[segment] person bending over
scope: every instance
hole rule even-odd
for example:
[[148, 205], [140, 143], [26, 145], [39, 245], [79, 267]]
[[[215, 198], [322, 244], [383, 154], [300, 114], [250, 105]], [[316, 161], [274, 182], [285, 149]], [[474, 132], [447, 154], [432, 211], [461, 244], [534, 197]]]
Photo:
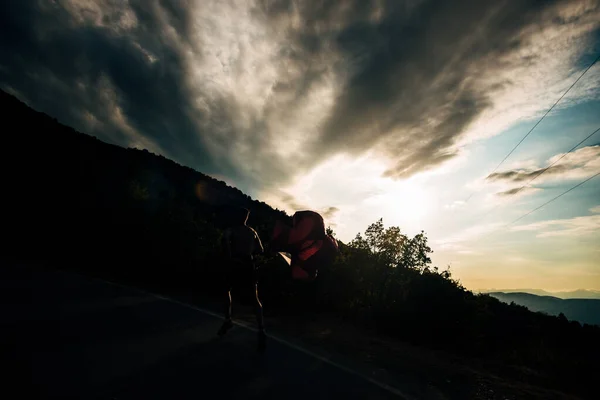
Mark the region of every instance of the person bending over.
[[249, 210], [243, 208], [233, 211], [233, 223], [224, 233], [223, 241], [226, 259], [224, 267], [225, 283], [225, 320], [218, 332], [219, 337], [223, 337], [233, 325], [231, 318], [232, 314], [232, 301], [231, 292], [237, 293], [250, 292], [253, 298], [255, 314], [258, 327], [258, 350], [264, 351], [266, 343], [266, 336], [264, 328], [263, 308], [258, 296], [258, 277], [257, 270], [254, 260], [254, 255], [264, 253], [264, 248], [256, 231], [246, 224], [249, 214]]

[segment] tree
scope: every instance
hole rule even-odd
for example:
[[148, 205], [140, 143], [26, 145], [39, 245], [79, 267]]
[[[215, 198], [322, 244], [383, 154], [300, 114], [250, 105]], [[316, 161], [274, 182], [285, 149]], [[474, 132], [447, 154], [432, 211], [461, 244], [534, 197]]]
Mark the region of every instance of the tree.
[[433, 252], [428, 244], [428, 240], [423, 231], [422, 231], [413, 238], [407, 241], [404, 247], [400, 263], [401, 266], [405, 268], [411, 268], [416, 269], [422, 272], [427, 271], [431, 262], [431, 258], [428, 256]]
[[428, 239], [423, 231], [411, 238], [401, 232], [400, 228], [396, 226], [392, 226], [386, 229], [383, 224], [383, 220], [382, 218], [368, 226], [363, 237], [359, 232], [354, 240], [350, 242], [349, 246], [355, 249], [368, 252], [373, 262], [383, 267], [395, 267], [410, 268], [418, 270], [422, 272], [428, 269], [431, 262], [429, 255], [432, 251], [428, 244]]
[[326, 229], [326, 234], [331, 236], [335, 238], [336, 238], [336, 235], [332, 228], [329, 225]]

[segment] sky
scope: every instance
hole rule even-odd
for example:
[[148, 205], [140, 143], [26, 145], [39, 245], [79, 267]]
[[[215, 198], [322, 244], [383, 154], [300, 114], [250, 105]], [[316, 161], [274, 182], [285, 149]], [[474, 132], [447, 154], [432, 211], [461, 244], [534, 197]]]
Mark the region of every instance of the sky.
[[[566, 155], [571, 148], [600, 127], [600, 62], [596, 63], [499, 167], [501, 161], [600, 53], [600, 1], [358, 0], [143, 0], [4, 1], [0, 7], [0, 87], [35, 108], [80, 131], [125, 147], [144, 148], [231, 184], [255, 198], [291, 213], [302, 208], [320, 211], [341, 240], [349, 241], [378, 219], [411, 235], [425, 230], [434, 251], [432, 261], [442, 269], [450, 265], [453, 276], [469, 289], [532, 288], [554, 291], [581, 289], [600, 290], [600, 177], [591, 180], [520, 220], [510, 223], [600, 171], [600, 132]], [[528, 181], [563, 156], [533, 182]]]

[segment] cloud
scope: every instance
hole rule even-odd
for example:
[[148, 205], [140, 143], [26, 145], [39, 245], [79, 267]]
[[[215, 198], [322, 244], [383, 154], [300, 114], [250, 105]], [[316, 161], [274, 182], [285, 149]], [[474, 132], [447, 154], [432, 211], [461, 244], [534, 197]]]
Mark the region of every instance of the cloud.
[[522, 195], [527, 194], [531, 194], [539, 191], [542, 190], [538, 188], [524, 187], [516, 187], [518, 188], [513, 188], [508, 190], [496, 193], [497, 196], [513, 196], [518, 193]]
[[551, 220], [513, 227], [512, 231], [536, 231], [538, 232], [536, 236], [541, 238], [548, 237], [573, 237], [588, 236], [600, 233], [600, 215], [590, 215], [588, 216], [583, 216], [567, 219]]
[[58, 118], [62, 122], [111, 142], [126, 146], [142, 146], [203, 170], [211, 170], [212, 156], [207, 152], [191, 115], [197, 112], [190, 105], [185, 81], [186, 71], [182, 56], [189, 46], [183, 38], [188, 37], [190, 20], [176, 2], [163, 1], [159, 3], [70, 0], [63, 2], [12, 2], [5, 4], [0, 23], [2, 30], [0, 42], [2, 71], [0, 81], [5, 86], [11, 86], [30, 100], [31, 105]]
[[[6, 2], [0, 15], [0, 87], [11, 89], [35, 107], [80, 130], [121, 145], [144, 147], [207, 173], [226, 175], [243, 189], [277, 188], [339, 153], [355, 157], [370, 150], [386, 161], [385, 176], [403, 178], [438, 167], [461, 154], [460, 146], [467, 141], [494, 135], [516, 120], [538, 116], [584, 67], [580, 59], [590, 49], [591, 33], [600, 26], [600, 7], [596, 1], [525, 1], [501, 3], [468, 0], [453, 3], [436, 0], [338, 0], [306, 2], [287, 0], [209, 0], [198, 2], [171, 0], [128, 1], [90, 0], [69, 0], [42, 2]], [[594, 68], [565, 104], [598, 97], [598, 68]]]
[[449, 204], [444, 205], [444, 208], [452, 210], [464, 207], [466, 203], [466, 201], [462, 200], [457, 200]]
[[293, 213], [300, 210], [304, 210], [309, 208], [304, 205], [297, 200], [294, 196], [284, 191], [277, 191], [279, 195], [279, 198], [275, 200], [275, 203], [282, 204], [284, 209], [291, 210], [291, 213]]
[[559, 165], [561, 164], [547, 168], [540, 168], [530, 171], [520, 170], [516, 170], [493, 173], [488, 176], [487, 179], [493, 181], [501, 180], [517, 182], [523, 182], [528, 181], [543, 173], [548, 176], [555, 175], [559, 175], [569, 169], [566, 165]]
[[503, 225], [500, 223], [487, 223], [483, 224], [471, 226], [440, 240], [435, 243], [440, 251], [457, 251], [468, 252], [472, 251], [471, 246], [467, 246], [467, 244], [485, 237], [492, 232], [493, 232]]
[[[546, 163], [552, 167], [536, 167], [525, 169], [516, 169], [493, 173], [485, 179], [490, 182], [499, 182], [504, 184], [517, 183], [527, 184], [531, 180], [536, 179], [536, 183], [540, 184], [552, 180], [568, 180], [581, 179], [589, 176], [596, 172], [600, 169], [600, 145], [594, 145], [581, 148], [569, 154], [561, 153], [550, 158]], [[520, 186], [496, 194], [503, 196], [507, 196], [525, 192], [532, 193], [541, 189], [537, 188]], [[556, 165], [551, 165], [558, 162]]]
[[339, 208], [335, 207], [332, 206], [325, 209], [322, 213], [324, 218], [327, 219], [332, 219], [340, 210]]
[[458, 249], [457, 254], [466, 255], [479, 255], [482, 253], [472, 250], [459, 250]]

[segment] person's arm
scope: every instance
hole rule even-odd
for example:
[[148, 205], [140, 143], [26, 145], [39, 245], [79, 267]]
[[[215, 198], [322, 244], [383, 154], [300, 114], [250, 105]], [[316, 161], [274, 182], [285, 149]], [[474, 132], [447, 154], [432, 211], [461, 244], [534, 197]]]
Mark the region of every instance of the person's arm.
[[255, 252], [262, 254], [264, 253], [264, 249], [261, 241], [256, 231], [254, 231], [254, 238], [255, 236], [254, 242], [254, 246]]

